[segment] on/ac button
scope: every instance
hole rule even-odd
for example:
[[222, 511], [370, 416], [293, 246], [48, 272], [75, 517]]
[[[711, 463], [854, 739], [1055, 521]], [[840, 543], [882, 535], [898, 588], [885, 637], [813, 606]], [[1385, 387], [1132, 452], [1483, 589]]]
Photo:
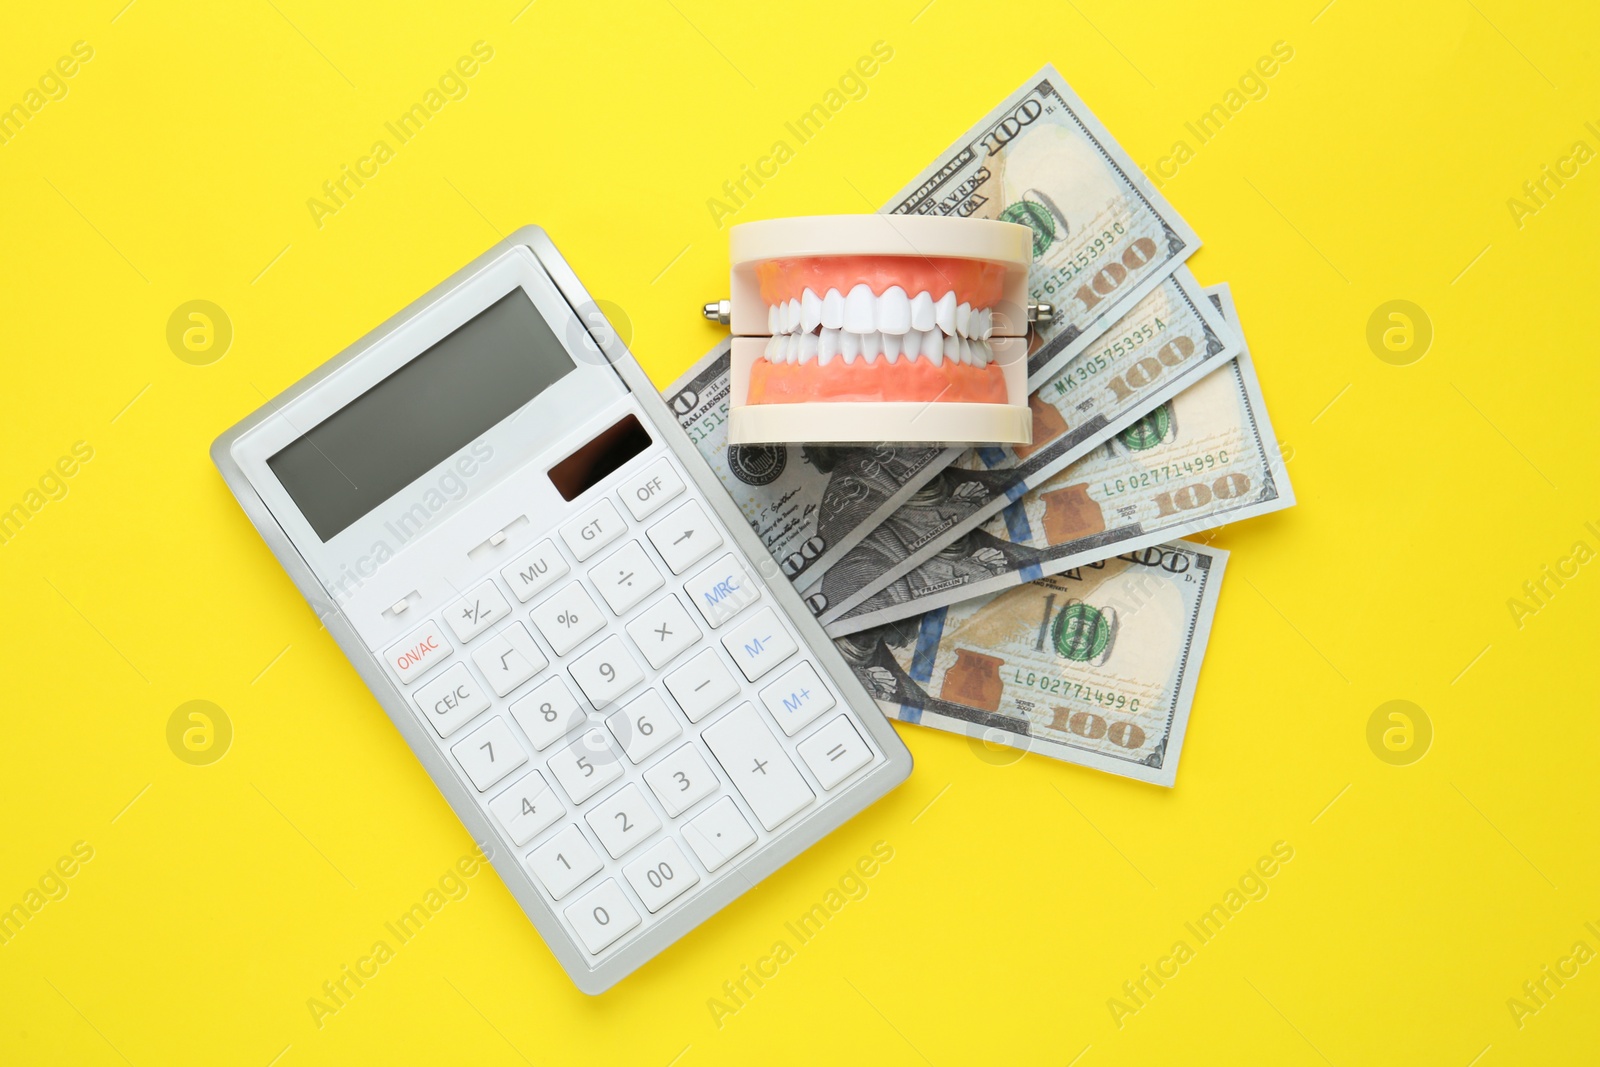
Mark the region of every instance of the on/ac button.
[[444, 637], [437, 624], [430, 621], [387, 650], [385, 656], [403, 684], [409, 685], [434, 665], [447, 659], [452, 651], [452, 647]]
[[683, 483], [668, 461], [660, 459], [624, 483], [619, 490], [619, 496], [635, 520], [642, 520], [657, 510], [666, 502], [683, 490]]

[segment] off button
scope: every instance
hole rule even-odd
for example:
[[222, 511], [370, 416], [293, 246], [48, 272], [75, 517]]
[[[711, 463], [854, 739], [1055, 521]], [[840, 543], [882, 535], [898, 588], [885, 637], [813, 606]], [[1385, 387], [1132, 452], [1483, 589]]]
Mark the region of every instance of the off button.
[[652, 464], [637, 475], [625, 482], [619, 491], [619, 496], [635, 520], [643, 520], [683, 490], [683, 483], [668, 461], [663, 458]]

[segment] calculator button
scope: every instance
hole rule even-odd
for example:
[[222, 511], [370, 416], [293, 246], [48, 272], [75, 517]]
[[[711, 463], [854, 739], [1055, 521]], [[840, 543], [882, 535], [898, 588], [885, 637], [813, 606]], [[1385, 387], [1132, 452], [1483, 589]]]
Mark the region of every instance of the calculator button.
[[458, 638], [464, 642], [469, 641], [508, 615], [510, 610], [503, 596], [491, 581], [485, 581], [474, 589], [466, 596], [450, 605], [444, 612], [444, 617]]
[[729, 620], [743, 608], [759, 598], [759, 588], [732, 553], [728, 553], [686, 583], [685, 591], [710, 626], [715, 628]]
[[626, 627], [627, 632], [653, 669], [660, 669], [680, 653], [700, 640], [702, 633], [675, 596], [669, 596], [638, 614]]
[[653, 687], [606, 719], [606, 724], [632, 763], [638, 764], [681, 734], [681, 727], [661, 696]]
[[623, 873], [649, 911], [655, 913], [699, 882], [699, 876], [674, 840], [667, 838], [652, 847], [624, 869]]
[[565, 810], [560, 800], [536, 770], [521, 779], [492, 802], [489, 807], [515, 845], [523, 846], [564, 814]]
[[814, 795], [776, 740], [761, 722], [753, 705], [745, 703], [703, 731], [704, 740], [765, 828], [771, 831], [810, 802]]
[[568, 565], [551, 540], [545, 539], [501, 570], [501, 576], [520, 602], [525, 603], [542, 592], [557, 580], [569, 572]]
[[722, 642], [746, 678], [755, 681], [765, 675], [794, 652], [796, 645], [770, 606], [756, 613], [734, 630], [723, 637]]
[[579, 562], [585, 561], [624, 532], [625, 528], [624, 521], [609, 500], [602, 498], [579, 518], [569, 523], [561, 529], [561, 535]]
[[598, 804], [586, 815], [586, 819], [613, 860], [619, 858], [660, 829], [661, 823], [638, 788], [631, 783]]
[[605, 708], [643, 679], [644, 675], [617, 635], [613, 634], [572, 662], [569, 672], [596, 710]]
[[472, 655], [472, 659], [497, 695], [504, 697], [547, 666], [548, 662], [522, 623], [514, 622], [477, 648]]
[[620, 758], [608, 746], [603, 733], [598, 729], [591, 729], [566, 748], [560, 750], [547, 761], [547, 766], [575, 803], [582, 803], [623, 774], [623, 766]]
[[632, 478], [625, 481], [617, 493], [635, 520], [643, 520], [683, 490], [683, 483], [668, 461], [660, 459]]
[[815, 775], [824, 789], [832, 789], [859, 768], [871, 761], [873, 754], [847, 717], [841, 714], [797, 746], [796, 751]]
[[712, 649], [705, 649], [664, 679], [666, 686], [691, 722], [697, 723], [712, 711], [739, 693], [739, 686]]
[[835, 701], [829, 690], [821, 681], [811, 663], [803, 661], [787, 670], [772, 684], [760, 691], [761, 700], [787, 736], [791, 737], [826, 711], [835, 706]]
[[568, 921], [590, 954], [597, 954], [640, 924], [640, 917], [614, 879], [607, 879], [598, 886], [569, 907], [565, 913]]
[[537, 752], [541, 751], [586, 722], [586, 710], [561, 678], [551, 678], [511, 705], [509, 711]]
[[530, 617], [558, 656], [564, 655], [592, 634], [603, 628], [606, 620], [580, 583], [572, 582], [559, 592], [533, 609]]
[[719, 782], [694, 745], [685, 745], [667, 756], [643, 775], [645, 780], [670, 817], [674, 818], [717, 789]]
[[489, 706], [492, 702], [486, 691], [472, 678], [464, 664], [458, 662], [433, 681], [421, 687], [414, 695], [414, 699], [440, 737], [446, 737]]
[[637, 541], [633, 541], [589, 571], [589, 577], [614, 612], [619, 615], [626, 612], [663, 585], [663, 580], [655, 565]]
[[720, 534], [705, 513], [699, 502], [691, 500], [678, 508], [647, 530], [648, 536], [674, 574], [680, 574], [723, 543]]
[[547, 843], [530, 853], [526, 861], [528, 868], [554, 899], [559, 900], [601, 869], [604, 863], [575, 824], [569, 824]]
[[487, 790], [513, 771], [527, 762], [527, 753], [516, 739], [502, 717], [496, 716], [452, 747], [452, 753], [480, 792]]
[[436, 623], [430, 621], [387, 650], [385, 656], [404, 685], [409, 685], [435, 665], [447, 659], [453, 650]]
[[684, 825], [684, 837], [708, 871], [715, 871], [756, 841], [757, 835], [730, 797], [723, 797], [712, 804], [702, 813]]

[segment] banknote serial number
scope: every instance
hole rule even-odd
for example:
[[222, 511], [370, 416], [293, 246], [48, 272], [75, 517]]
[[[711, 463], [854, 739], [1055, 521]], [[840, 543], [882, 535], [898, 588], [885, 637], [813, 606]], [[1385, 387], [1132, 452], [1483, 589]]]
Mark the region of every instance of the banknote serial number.
[[690, 439], [697, 447], [703, 442], [712, 438], [714, 429], [723, 425], [727, 421], [724, 414], [727, 409], [723, 406], [710, 410], [698, 421], [684, 427]]
[[[1231, 462], [1232, 457], [1228, 449], [1224, 448], [1151, 468], [1130, 476], [1117, 478], [1110, 482], [1102, 482], [1102, 488], [1108, 496], [1117, 495], [1142, 489], [1162, 486], [1175, 481], [1195, 477], [1218, 469]], [[1234, 482], [1228, 482], [1221, 494], [1213, 492], [1213, 496], [1222, 494], [1224, 499], [1232, 497]], [[1248, 489], [1248, 479], [1244, 479], [1246, 483], [1242, 488]]]
[[1114, 247], [1128, 233], [1124, 222], [1118, 221], [1094, 237], [1063, 264], [1057, 267], [1040, 285], [1045, 294], [1054, 295], [1064, 287], [1066, 283], [1086, 270]]
[[1121, 357], [1142, 347], [1169, 329], [1165, 321], [1158, 317], [1151, 322], [1145, 324], [1113, 341], [1096, 354], [1084, 358], [1077, 362], [1055, 381], [1055, 392], [1059, 395], [1069, 394], [1088, 381], [1111, 367]]
[[1093, 704], [1106, 709], [1137, 714], [1140, 706], [1139, 698], [1065, 679], [1057, 676], [1014, 667], [1014, 680], [1018, 685], [1028, 689]]

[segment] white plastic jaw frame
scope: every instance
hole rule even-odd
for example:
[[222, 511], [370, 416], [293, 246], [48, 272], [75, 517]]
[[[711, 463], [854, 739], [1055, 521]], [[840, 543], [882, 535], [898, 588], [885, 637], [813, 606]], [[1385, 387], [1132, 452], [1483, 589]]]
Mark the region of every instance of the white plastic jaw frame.
[[[729, 440], [734, 444], [801, 441], [836, 442], [864, 440], [863, 427], [871, 427], [880, 442], [996, 442], [1025, 444], [1031, 440], [1032, 419], [1027, 400], [1028, 273], [1032, 235], [1026, 227], [996, 221], [921, 216], [857, 215], [789, 218], [737, 225], [731, 230], [731, 299], [718, 305], [717, 319], [728, 322], [733, 332]], [[758, 360], [782, 364], [876, 363], [880, 358], [886, 363], [906, 365], [924, 359], [938, 368], [948, 361], [981, 369], [997, 363], [1005, 383], [1006, 403], [849, 401], [748, 404], [751, 366]], [[770, 304], [762, 298], [756, 268], [770, 260], [844, 256], [905, 257], [909, 260], [970, 259], [1005, 265], [1001, 296], [989, 306], [975, 308], [957, 299], [955, 290], [893, 285], [876, 294], [866, 283], [845, 290], [808, 288], [790, 299]]]

